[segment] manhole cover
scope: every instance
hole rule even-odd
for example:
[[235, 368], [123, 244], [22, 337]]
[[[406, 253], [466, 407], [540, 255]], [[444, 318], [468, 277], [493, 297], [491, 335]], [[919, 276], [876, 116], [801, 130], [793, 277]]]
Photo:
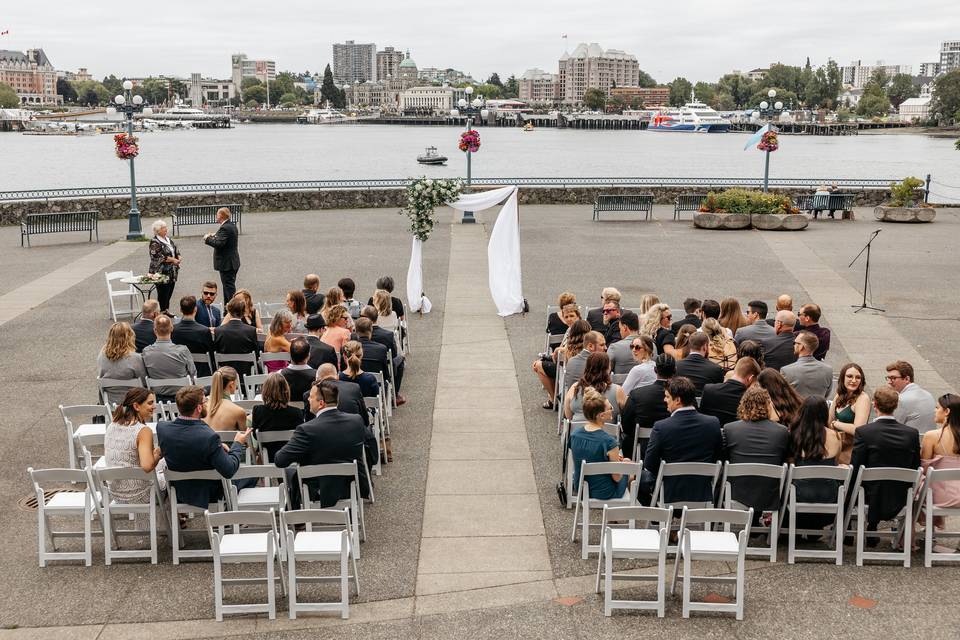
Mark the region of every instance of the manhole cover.
[[[18, 506], [21, 510], [28, 511], [37, 511], [37, 499], [35, 494], [31, 494], [18, 500]], [[44, 500], [46, 504], [53, 496], [63, 492], [78, 493], [81, 491], [75, 489], [62, 488], [45, 491], [44, 494]]]

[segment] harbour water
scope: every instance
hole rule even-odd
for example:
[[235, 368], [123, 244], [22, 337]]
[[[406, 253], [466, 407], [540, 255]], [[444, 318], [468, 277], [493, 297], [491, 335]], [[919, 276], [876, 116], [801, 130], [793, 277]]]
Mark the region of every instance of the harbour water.
[[[153, 132], [140, 135], [141, 150], [136, 163], [139, 184], [162, 184], [231, 181], [368, 178], [445, 177], [464, 175], [465, 163], [456, 146], [460, 130], [448, 127], [357, 125], [313, 126], [286, 124], [244, 124], [228, 130]], [[482, 148], [473, 158], [473, 175], [480, 177], [749, 177], [763, 175], [763, 154], [755, 149], [742, 150], [749, 134], [700, 134], [639, 131], [587, 131], [540, 129], [530, 132], [509, 128], [485, 128], [481, 130]], [[933, 174], [935, 201], [960, 201], [960, 157], [951, 140], [911, 134], [872, 134], [840, 137], [781, 136], [780, 149], [771, 157], [771, 177], [850, 178], [895, 178]], [[9, 132], [0, 136], [5, 169], [0, 174], [0, 191], [126, 185], [129, 181], [127, 164], [114, 157], [112, 136], [27, 136]], [[429, 145], [451, 158], [446, 166], [421, 166], [415, 159]]]

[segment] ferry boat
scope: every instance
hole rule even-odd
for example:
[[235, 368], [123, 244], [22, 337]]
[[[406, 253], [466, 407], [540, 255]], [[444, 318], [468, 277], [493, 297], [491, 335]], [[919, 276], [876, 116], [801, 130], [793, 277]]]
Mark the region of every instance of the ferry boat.
[[662, 109], [654, 114], [649, 123], [648, 129], [652, 131], [686, 131], [715, 133], [728, 131], [731, 125], [730, 121], [723, 118], [715, 110], [691, 96], [691, 101], [680, 108]]
[[446, 156], [438, 155], [436, 147], [431, 146], [426, 148], [424, 154], [417, 157], [417, 161], [422, 164], [431, 165], [444, 165], [448, 159]]

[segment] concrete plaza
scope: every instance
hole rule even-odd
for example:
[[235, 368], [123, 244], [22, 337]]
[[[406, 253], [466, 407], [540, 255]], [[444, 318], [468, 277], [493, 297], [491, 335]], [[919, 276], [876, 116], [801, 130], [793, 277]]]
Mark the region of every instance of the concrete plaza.
[[[960, 229], [960, 215], [943, 209], [932, 226], [885, 225], [873, 248], [873, 303], [888, 313], [852, 312], [862, 287], [862, 263], [846, 268], [877, 224], [861, 209], [857, 221], [817, 221], [802, 233], [700, 231], [672, 220], [672, 209], [657, 207], [653, 223], [627, 219], [591, 223], [589, 206], [521, 207], [524, 290], [534, 313], [498, 319], [486, 287], [485, 243], [495, 212], [482, 212], [478, 226], [451, 225], [447, 209], [424, 250], [425, 289], [435, 308], [429, 315], [411, 317], [412, 350], [403, 387], [409, 402], [395, 413], [392, 462], [376, 482], [376, 502], [367, 509], [368, 538], [359, 563], [362, 597], [352, 600], [350, 621], [314, 615], [289, 622], [282, 601], [276, 622], [250, 616], [214, 623], [211, 564], [202, 561], [172, 566], [167, 541], [161, 537], [160, 565], [122, 562], [106, 568], [96, 540], [92, 568], [61, 562], [40, 570], [36, 560], [36, 514], [16, 506], [31, 491], [24, 469], [64, 466], [67, 447], [57, 405], [93, 402], [96, 394], [94, 361], [109, 328], [103, 270], [146, 270], [146, 245], [108, 244], [125, 236], [125, 221], [103, 222], [99, 246], [66, 236], [40, 237], [32, 249], [20, 249], [15, 228], [0, 228], [0, 341], [7, 354], [0, 364], [0, 469], [3, 545], [0, 556], [8, 585], [0, 598], [0, 638], [67, 637], [81, 638], [314, 637], [321, 628], [336, 626], [337, 637], [503, 638], [508, 637], [603, 638], [634, 634], [656, 637], [958, 637], [960, 623], [940, 613], [960, 591], [955, 567], [922, 568], [922, 555], [914, 555], [913, 568], [875, 564], [856, 568], [850, 547], [842, 567], [819, 563], [748, 562], [745, 621], [710, 615], [681, 619], [678, 599], [669, 601], [666, 619], [621, 612], [606, 620], [592, 586], [596, 560], [583, 561], [569, 537], [572, 512], [560, 508], [554, 491], [560, 462], [552, 415], [539, 407], [544, 395], [528, 367], [543, 345], [544, 309], [563, 290], [573, 290], [583, 304], [596, 304], [601, 286], [617, 286], [629, 307], [648, 291], [677, 306], [686, 296], [773, 300], [780, 292], [820, 304], [835, 335], [828, 359], [835, 368], [850, 359], [864, 365], [869, 386], [881, 383], [884, 363], [902, 356], [914, 362], [920, 383], [935, 392], [960, 388], [960, 319], [954, 294], [960, 284], [954, 243]], [[323, 291], [348, 274], [358, 283], [358, 298], [367, 299], [378, 275], [393, 274], [402, 298], [409, 250], [406, 220], [391, 209], [250, 214], [244, 221], [238, 286], [248, 287], [257, 301], [277, 302], [309, 272], [319, 273]], [[185, 258], [175, 296], [198, 293], [202, 281], [216, 277], [199, 229], [189, 229], [177, 242]], [[711, 571], [726, 575], [732, 567], [716, 564]]]

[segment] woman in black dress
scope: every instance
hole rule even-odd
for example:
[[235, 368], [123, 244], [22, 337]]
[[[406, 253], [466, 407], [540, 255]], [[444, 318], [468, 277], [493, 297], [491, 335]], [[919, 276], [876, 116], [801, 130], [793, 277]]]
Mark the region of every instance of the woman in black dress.
[[149, 244], [150, 265], [147, 273], [164, 275], [168, 278], [167, 282], [158, 284], [156, 288], [161, 312], [171, 315], [169, 311], [169, 305], [176, 282], [181, 262], [180, 252], [175, 244], [168, 235], [168, 228], [166, 223], [163, 219], [159, 219], [152, 224], [152, 230], [154, 235]]
[[[290, 399], [290, 388], [284, 376], [279, 373], [273, 373], [268, 376], [262, 388], [263, 404], [254, 406], [252, 412], [252, 426], [254, 430], [254, 436], [258, 441], [260, 432], [293, 430], [304, 422], [302, 410], [289, 405]], [[263, 447], [267, 452], [271, 461], [283, 446], [284, 442], [264, 443]]]

